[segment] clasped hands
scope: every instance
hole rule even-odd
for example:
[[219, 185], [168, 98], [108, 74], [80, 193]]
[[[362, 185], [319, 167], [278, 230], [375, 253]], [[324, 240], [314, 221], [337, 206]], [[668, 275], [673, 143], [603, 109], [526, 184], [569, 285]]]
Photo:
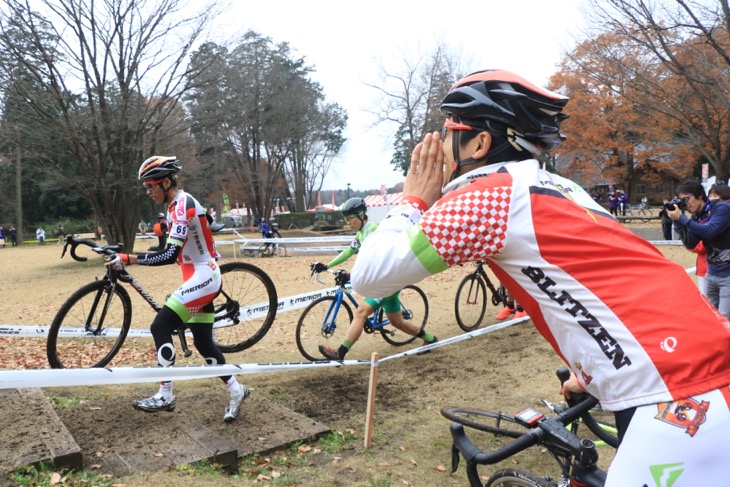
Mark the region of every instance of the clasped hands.
[[404, 197], [413, 196], [421, 199], [430, 208], [442, 195], [442, 190], [445, 180], [445, 161], [442, 141], [439, 131], [426, 134], [423, 141], [416, 146], [412, 153], [410, 168], [406, 177], [403, 192]]

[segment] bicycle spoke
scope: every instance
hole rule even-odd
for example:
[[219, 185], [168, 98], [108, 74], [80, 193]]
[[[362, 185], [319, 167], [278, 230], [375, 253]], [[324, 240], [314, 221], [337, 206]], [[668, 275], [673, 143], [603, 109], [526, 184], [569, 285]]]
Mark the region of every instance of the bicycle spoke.
[[257, 267], [245, 263], [235, 262], [221, 265], [222, 279], [222, 291], [214, 301], [216, 315], [213, 333], [214, 340], [223, 353], [236, 352], [249, 348], [261, 339], [267, 332], [274, 320], [276, 312], [277, 300], [276, 291], [272, 282], [266, 273]]
[[99, 281], [83, 287], [71, 296], [59, 311], [50, 328], [47, 343], [47, 353], [50, 365], [55, 368], [85, 368], [106, 365], [115, 355], [125, 339], [131, 318], [131, 307], [128, 296], [118, 288], [113, 288], [107, 283]]
[[325, 360], [319, 351], [319, 345], [328, 346], [336, 349], [342, 344], [347, 329], [353, 317], [352, 311], [347, 303], [343, 301], [337, 310], [337, 296], [325, 296], [314, 301], [303, 311], [297, 324], [296, 335], [296, 340], [299, 351], [308, 360]]
[[471, 331], [478, 328], [481, 325], [485, 315], [487, 306], [486, 287], [483, 281], [476, 274], [471, 274], [463, 279], [457, 290], [455, 301], [455, 315], [458, 325], [465, 331]]

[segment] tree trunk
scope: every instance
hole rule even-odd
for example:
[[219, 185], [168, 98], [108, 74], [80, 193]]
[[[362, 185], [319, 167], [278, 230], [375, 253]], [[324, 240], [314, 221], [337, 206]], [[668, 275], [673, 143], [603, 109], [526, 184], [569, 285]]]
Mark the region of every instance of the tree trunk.
[[18, 244], [22, 244], [23, 240], [23, 216], [22, 193], [22, 187], [21, 183], [22, 179], [22, 149], [20, 144], [16, 144], [15, 182], [16, 194], [16, 227]]

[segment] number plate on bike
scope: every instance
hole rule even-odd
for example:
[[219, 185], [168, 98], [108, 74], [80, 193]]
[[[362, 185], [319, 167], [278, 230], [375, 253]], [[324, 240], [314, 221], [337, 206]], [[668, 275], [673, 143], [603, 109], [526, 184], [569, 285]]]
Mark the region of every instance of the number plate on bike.
[[544, 415], [538, 411], [532, 408], [527, 408], [515, 416], [516, 421], [524, 426], [529, 427], [534, 427], [537, 423]]

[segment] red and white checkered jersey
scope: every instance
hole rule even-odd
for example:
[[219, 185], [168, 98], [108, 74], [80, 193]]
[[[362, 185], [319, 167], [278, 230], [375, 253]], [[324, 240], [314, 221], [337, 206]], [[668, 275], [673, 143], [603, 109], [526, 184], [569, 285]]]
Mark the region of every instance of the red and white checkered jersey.
[[630, 232], [575, 183], [540, 169], [536, 160], [491, 165], [464, 175], [445, 187], [445, 196], [423, 214], [414, 206], [402, 206], [394, 209], [363, 244], [352, 272], [352, 287], [363, 296], [383, 297], [457, 264], [488, 259], [491, 268], [529, 315], [537, 328], [605, 408], [614, 410], [689, 397], [730, 384], [730, 323], [707, 302], [681, 266], [663, 256], [652, 244]]

